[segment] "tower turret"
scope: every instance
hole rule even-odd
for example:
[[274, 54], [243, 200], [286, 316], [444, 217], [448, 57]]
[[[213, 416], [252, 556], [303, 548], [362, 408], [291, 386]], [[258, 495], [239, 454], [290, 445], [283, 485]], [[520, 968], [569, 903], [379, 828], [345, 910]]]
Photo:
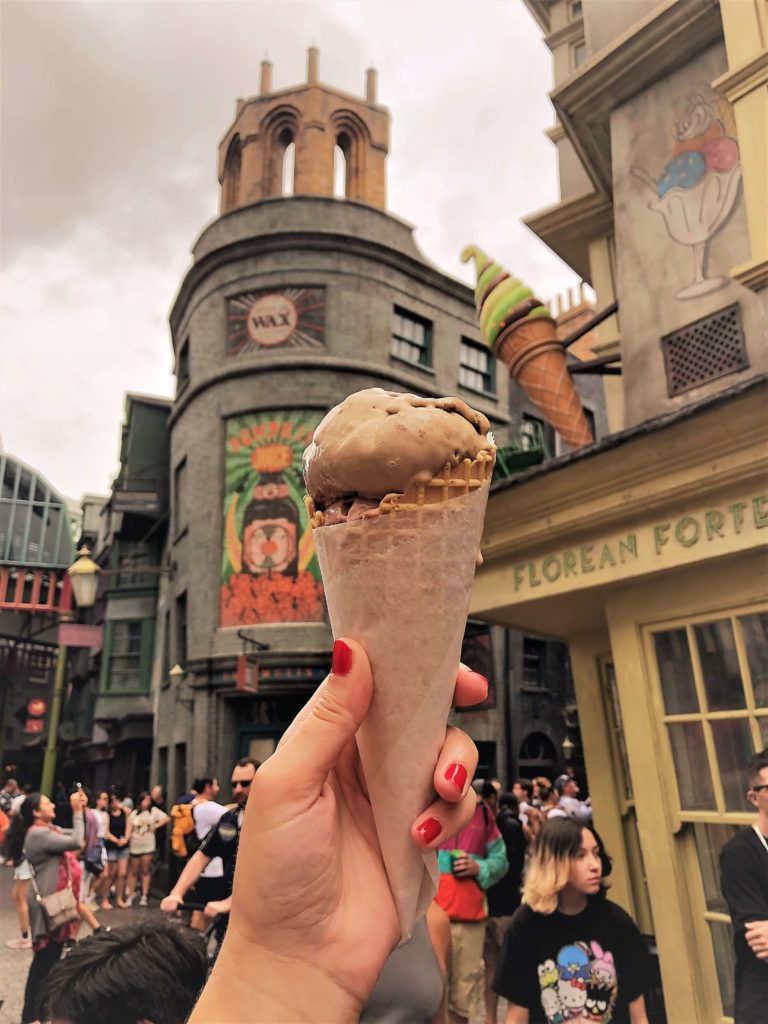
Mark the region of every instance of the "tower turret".
[[269, 198], [292, 194], [329, 197], [334, 195], [335, 170], [340, 159], [337, 147], [343, 159], [344, 197], [385, 209], [385, 165], [389, 142], [389, 111], [376, 102], [376, 70], [367, 68], [365, 98], [358, 98], [319, 83], [319, 51], [315, 46], [308, 49], [307, 83], [285, 89], [272, 91], [272, 63], [262, 60], [259, 96], [237, 100], [236, 118], [219, 146], [220, 209], [222, 213]]

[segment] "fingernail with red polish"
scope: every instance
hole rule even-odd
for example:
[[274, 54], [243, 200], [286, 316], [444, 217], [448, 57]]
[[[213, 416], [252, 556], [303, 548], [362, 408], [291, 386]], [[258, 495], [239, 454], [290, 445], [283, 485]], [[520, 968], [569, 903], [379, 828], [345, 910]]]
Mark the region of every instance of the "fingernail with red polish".
[[348, 675], [351, 670], [353, 662], [353, 653], [351, 648], [342, 640], [336, 640], [333, 647], [332, 664], [332, 671], [334, 675], [343, 676]]
[[422, 822], [416, 829], [425, 845], [427, 845], [434, 841], [441, 833], [443, 826], [437, 818], [429, 818]]
[[463, 793], [464, 787], [467, 781], [468, 773], [466, 768], [461, 762], [453, 762], [447, 768], [444, 773], [444, 778], [455, 786], [459, 793]]

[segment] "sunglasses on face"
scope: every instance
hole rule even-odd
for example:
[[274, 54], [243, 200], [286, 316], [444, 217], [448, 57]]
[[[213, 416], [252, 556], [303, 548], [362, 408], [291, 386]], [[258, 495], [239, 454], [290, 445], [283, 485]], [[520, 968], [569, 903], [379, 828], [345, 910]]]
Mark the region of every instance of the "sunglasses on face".
[[756, 793], [768, 789], [768, 784], [762, 784], [751, 787], [752, 791]]
[[245, 789], [250, 787], [252, 780], [236, 780], [231, 783], [233, 790], [238, 786]]

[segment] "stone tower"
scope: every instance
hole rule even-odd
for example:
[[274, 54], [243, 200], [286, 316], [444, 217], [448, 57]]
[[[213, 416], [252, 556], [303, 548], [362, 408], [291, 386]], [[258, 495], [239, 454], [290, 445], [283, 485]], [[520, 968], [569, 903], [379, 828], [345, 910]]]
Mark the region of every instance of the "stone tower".
[[376, 70], [367, 69], [365, 98], [361, 99], [318, 83], [319, 50], [312, 46], [308, 51], [307, 83], [276, 91], [272, 91], [272, 63], [266, 60], [261, 63], [260, 95], [237, 102], [235, 119], [219, 146], [220, 213], [267, 199], [290, 194], [329, 197], [334, 196], [334, 176], [338, 147], [344, 159], [344, 198], [357, 200], [381, 209], [385, 209], [385, 165], [389, 142], [389, 111], [376, 103]]

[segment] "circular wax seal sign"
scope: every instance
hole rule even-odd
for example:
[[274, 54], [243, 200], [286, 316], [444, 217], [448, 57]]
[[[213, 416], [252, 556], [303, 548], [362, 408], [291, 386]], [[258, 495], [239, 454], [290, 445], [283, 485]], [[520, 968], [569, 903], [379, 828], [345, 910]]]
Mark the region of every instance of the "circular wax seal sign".
[[247, 327], [250, 338], [256, 345], [270, 347], [285, 343], [292, 335], [297, 327], [298, 315], [294, 304], [285, 294], [271, 293], [259, 297], [254, 301], [247, 314]]

